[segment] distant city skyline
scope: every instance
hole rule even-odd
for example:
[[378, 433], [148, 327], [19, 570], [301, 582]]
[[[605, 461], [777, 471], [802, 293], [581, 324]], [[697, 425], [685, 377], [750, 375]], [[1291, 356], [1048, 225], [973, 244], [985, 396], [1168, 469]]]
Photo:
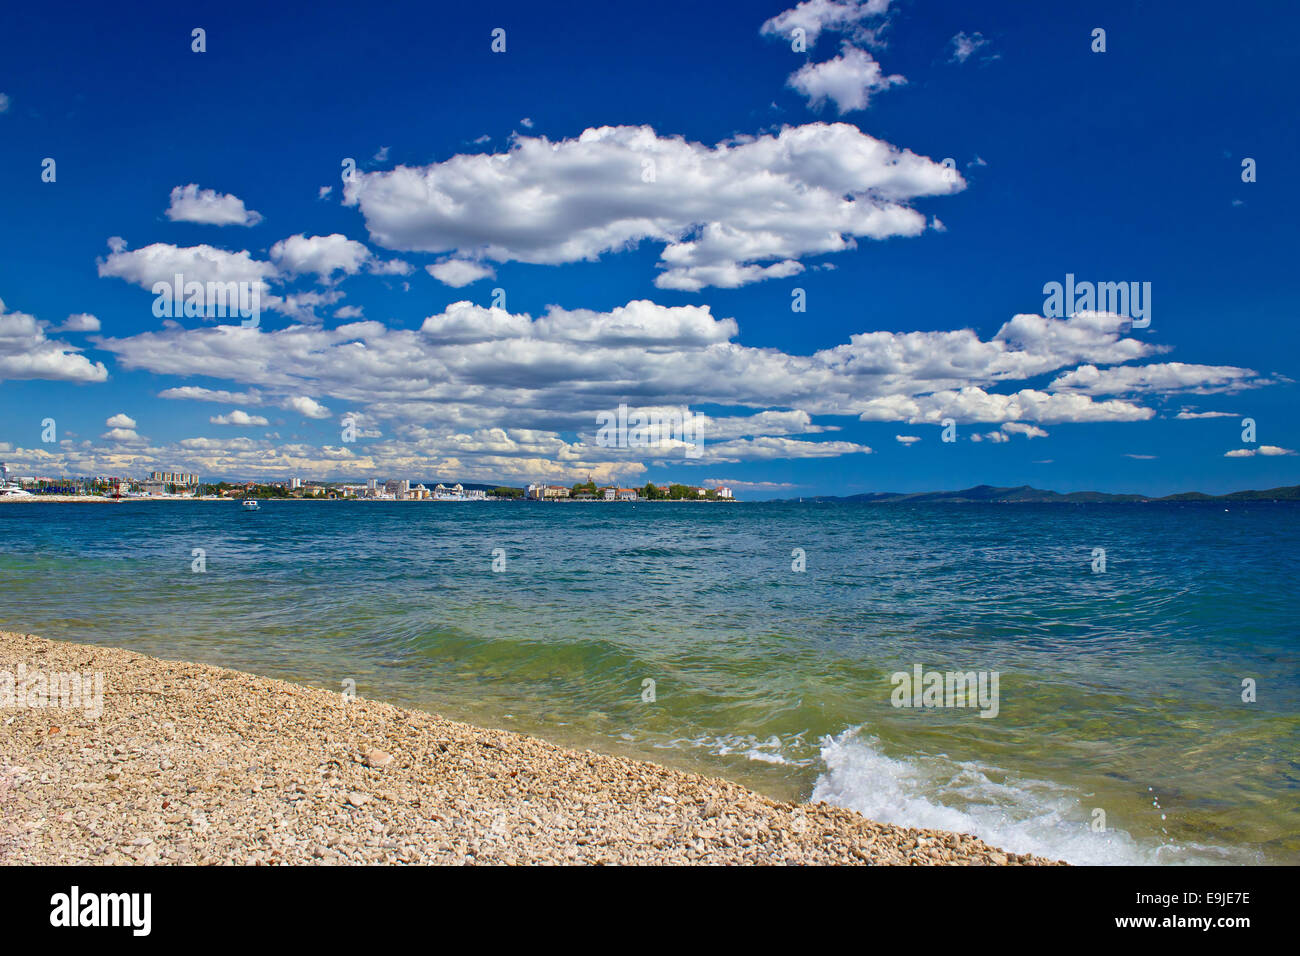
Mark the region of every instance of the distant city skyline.
[[309, 20], [274, 8], [193, 13], [151, 3], [125, 32], [110, 9], [57, 18], [39, 8], [16, 9], [0, 42], [0, 173], [6, 217], [0, 232], [0, 454], [14, 476], [194, 474], [212, 480], [361, 482], [398, 476], [489, 485], [727, 486], [746, 499], [963, 489], [980, 484], [1157, 495], [1263, 489], [1300, 483], [1300, 426], [1294, 413], [1300, 334], [1292, 320], [1297, 182], [1295, 10], [1245, 3], [1226, 19], [1218, 6], [1099, 4], [1086, 10], [923, 0], [658, 5], [653, 11], [578, 3], [563, 16], [512, 2], [485, 11], [398, 5], [407, 28], [371, 46], [348, 27], [358, 8], [326, 1]]

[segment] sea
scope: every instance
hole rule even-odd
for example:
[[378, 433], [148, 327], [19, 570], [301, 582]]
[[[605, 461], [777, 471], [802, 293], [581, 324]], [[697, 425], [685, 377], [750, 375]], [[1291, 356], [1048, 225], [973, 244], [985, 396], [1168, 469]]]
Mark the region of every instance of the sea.
[[[1001, 848], [1089, 864], [1300, 863], [1300, 629], [1300, 505], [1290, 503], [1019, 504], [375, 502], [271, 500], [249, 512], [230, 502], [0, 503], [0, 627], [57, 639], [117, 646], [164, 658], [200, 661], [435, 712], [443, 716], [734, 780], [773, 797], [846, 806], [882, 822], [972, 833]], [[967, 677], [984, 695], [959, 693]]]

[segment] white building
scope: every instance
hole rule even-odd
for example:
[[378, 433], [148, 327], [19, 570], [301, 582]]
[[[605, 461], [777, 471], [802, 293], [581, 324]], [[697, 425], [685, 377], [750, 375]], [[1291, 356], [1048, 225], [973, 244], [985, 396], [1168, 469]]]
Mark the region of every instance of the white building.
[[570, 488], [565, 486], [544, 484], [529, 484], [527, 491], [527, 497], [532, 500], [552, 500], [570, 497]]

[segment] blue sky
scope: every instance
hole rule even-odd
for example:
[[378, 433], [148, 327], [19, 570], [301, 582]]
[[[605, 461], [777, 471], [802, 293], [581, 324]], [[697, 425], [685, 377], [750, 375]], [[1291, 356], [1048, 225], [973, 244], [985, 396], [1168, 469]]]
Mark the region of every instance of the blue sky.
[[[33, 6], [11, 12], [0, 42], [0, 402], [0, 453], [20, 474], [197, 472], [207, 477], [399, 477], [480, 481], [727, 482], [746, 498], [1026, 483], [1062, 490], [1225, 491], [1300, 483], [1294, 302], [1297, 13], [1283, 5], [946, 3], [929, 0], [815, 0], [811, 3], [570, 4], [561, 15], [541, 5], [504, 3], [463, 11], [424, 4], [317, 4], [305, 15], [244, 3], [183, 12], [159, 3], [121, 11]], [[188, 279], [250, 282], [262, 300], [256, 329], [229, 317], [157, 317], [152, 284], [182, 267]], [[671, 440], [649, 449], [600, 446], [595, 416], [623, 404], [705, 414], [702, 454], [690, 458]], [[1078, 281], [1151, 283], [1150, 327], [1133, 329], [1118, 315], [1043, 316], [1045, 283]], [[193, 28], [206, 30], [206, 52], [191, 51]], [[1244, 417], [1255, 419], [1257, 442], [1242, 442]], [[505, 29], [505, 53], [491, 51], [493, 29]], [[1256, 160], [1256, 182], [1241, 181], [1245, 158]], [[1096, 27], [1105, 29], [1106, 52], [1092, 52]], [[356, 160], [357, 178], [342, 182], [344, 159]], [[791, 49], [802, 24], [806, 51]]]

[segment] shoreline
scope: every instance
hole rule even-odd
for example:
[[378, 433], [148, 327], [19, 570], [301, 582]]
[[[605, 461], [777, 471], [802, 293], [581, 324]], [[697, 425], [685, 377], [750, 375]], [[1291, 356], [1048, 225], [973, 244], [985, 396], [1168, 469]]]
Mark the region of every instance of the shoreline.
[[[739, 504], [744, 502], [735, 499], [717, 500], [689, 499], [638, 499], [634, 501], [615, 501], [559, 499], [545, 502], [503, 498], [495, 499], [406, 499], [354, 497], [329, 499], [325, 498], [270, 497], [256, 498], [251, 499], [259, 502], [340, 502], [422, 504], [485, 504], [517, 501], [526, 504], [612, 504], [619, 505], [648, 503], [653, 504]], [[135, 502], [223, 502], [243, 502], [244, 498], [217, 496], [147, 496], [125, 497], [119, 499], [100, 496], [52, 495], [32, 495], [28, 496], [0, 496], [0, 503], [92, 503], [123, 504]]]
[[737, 784], [637, 760], [565, 748], [514, 732], [481, 728], [377, 701], [197, 663], [161, 660], [129, 651], [0, 631], [0, 673], [102, 673], [102, 714], [94, 718], [85, 707], [0, 706], [6, 745], [0, 756], [0, 864], [324, 864], [401, 863], [450, 864], [1050, 864], [1056, 861], [1001, 851], [970, 835], [878, 824], [848, 809], [771, 800]]

